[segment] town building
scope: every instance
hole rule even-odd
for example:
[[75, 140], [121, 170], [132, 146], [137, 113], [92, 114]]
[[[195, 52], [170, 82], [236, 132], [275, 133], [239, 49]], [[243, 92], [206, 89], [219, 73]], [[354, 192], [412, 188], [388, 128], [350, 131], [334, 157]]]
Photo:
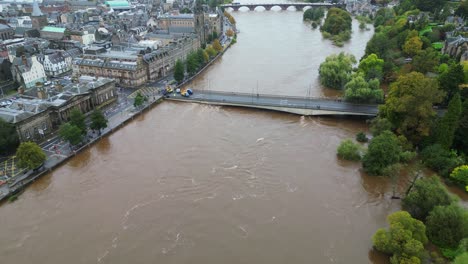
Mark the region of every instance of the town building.
[[69, 85], [65, 87], [38, 87], [14, 101], [14, 103], [5, 108], [0, 108], [0, 117], [7, 122], [14, 124], [19, 137], [20, 141], [39, 141], [50, 134], [57, 130], [59, 126], [69, 120], [71, 110], [78, 109], [84, 114], [108, 104], [116, 101], [117, 97], [117, 93], [115, 89], [115, 82], [109, 79], [101, 78], [89, 82]]
[[40, 37], [48, 40], [59, 40], [63, 38], [66, 29], [64, 28], [49, 26], [44, 26], [40, 31]]
[[450, 56], [455, 58], [461, 62], [468, 60], [468, 38], [461, 35], [459, 35], [455, 37], [447, 37], [444, 43], [442, 50], [441, 50], [443, 54], [447, 54]]
[[45, 82], [46, 76], [43, 65], [37, 60], [36, 54], [27, 58], [25, 54], [20, 57], [14, 57], [11, 69], [13, 78], [19, 83], [23, 85], [27, 89], [33, 87], [38, 83]]
[[32, 26], [33, 29], [41, 29], [46, 26], [47, 26], [48, 22], [47, 15], [43, 14], [38, 5], [37, 1], [35, 0], [34, 0], [33, 5], [33, 10], [31, 14], [31, 18]]
[[71, 49], [66, 51], [58, 50], [47, 50], [42, 54], [38, 56], [38, 61], [43, 64], [46, 75], [52, 77], [56, 77], [61, 75], [72, 70], [72, 59], [81, 55], [81, 50], [74, 48], [76, 49]]
[[3, 40], [12, 39], [14, 38], [15, 30], [11, 26], [3, 24], [0, 24], [0, 39]]

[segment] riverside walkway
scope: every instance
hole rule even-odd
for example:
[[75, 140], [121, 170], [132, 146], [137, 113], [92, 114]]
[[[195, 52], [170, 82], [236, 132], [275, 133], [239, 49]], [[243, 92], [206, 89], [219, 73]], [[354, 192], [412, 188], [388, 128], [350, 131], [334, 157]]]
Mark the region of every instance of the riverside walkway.
[[214, 91], [199, 90], [195, 90], [193, 95], [189, 97], [184, 97], [179, 94], [171, 94], [165, 97], [169, 100], [217, 105], [221, 105], [243, 107], [263, 109], [285, 112], [302, 115], [312, 116], [335, 115], [370, 116], [376, 116], [378, 112], [378, 104], [360, 104], [345, 102], [340, 99], [316, 98], [306, 97], [281, 96], [260, 94], [234, 93]]

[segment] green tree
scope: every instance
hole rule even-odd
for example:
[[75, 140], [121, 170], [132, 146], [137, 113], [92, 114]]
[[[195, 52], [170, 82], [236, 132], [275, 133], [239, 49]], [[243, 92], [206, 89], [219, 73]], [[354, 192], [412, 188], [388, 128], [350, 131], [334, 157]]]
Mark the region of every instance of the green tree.
[[468, 193], [468, 165], [463, 165], [454, 169], [450, 175], [450, 179], [460, 186], [463, 187]]
[[205, 64], [206, 62], [207, 64], [207, 60], [205, 60], [204, 51], [203, 49], [199, 48], [197, 51], [197, 59], [199, 67]]
[[74, 125], [70, 123], [65, 123], [60, 126], [59, 130], [59, 134], [64, 140], [69, 141], [71, 145], [76, 145], [80, 143], [83, 139], [83, 137], [82, 130], [75, 125]]
[[387, 131], [391, 131], [393, 130], [393, 126], [391, 122], [387, 119], [379, 116], [371, 120], [370, 125], [370, 130], [372, 134], [374, 137], [380, 135], [382, 132]]
[[108, 121], [104, 115], [101, 111], [97, 109], [92, 112], [90, 118], [91, 118], [91, 122], [90, 127], [91, 129], [99, 131], [99, 134], [101, 134], [101, 130], [107, 127], [107, 125]]
[[337, 154], [341, 159], [356, 161], [361, 159], [360, 149], [359, 145], [348, 139], [343, 141], [342, 141], [337, 149]]
[[33, 169], [37, 168], [43, 164], [47, 158], [45, 153], [44, 152], [40, 147], [40, 146], [33, 142], [25, 142], [21, 143], [16, 152], [16, 157], [18, 160], [18, 166], [22, 168]]
[[321, 30], [328, 33], [332, 35], [337, 35], [345, 31], [351, 31], [351, 24], [352, 20], [350, 15], [347, 11], [337, 8], [330, 8], [327, 13], [323, 26], [322, 26]]
[[205, 50], [210, 57], [212, 57], [216, 56], [218, 52], [212, 47], [214, 46], [209, 45]]
[[360, 61], [358, 69], [359, 71], [360, 72], [364, 74], [366, 80], [368, 81], [372, 79], [376, 79], [381, 80], [383, 76], [383, 72], [384, 60], [379, 58], [376, 54], [372, 53], [370, 54]]
[[441, 102], [444, 92], [440, 91], [436, 82], [420, 73], [412, 72], [408, 74], [400, 76], [390, 87], [390, 92], [384, 105], [379, 106], [379, 115], [389, 120], [397, 130], [397, 132], [402, 134], [414, 143], [418, 143], [422, 136], [428, 136], [430, 132], [431, 121], [435, 114], [433, 108], [433, 104]]
[[215, 39], [213, 42], [212, 46], [217, 52], [221, 52], [223, 49], [223, 48], [220, 43], [218, 39]]
[[418, 179], [409, 193], [403, 200], [402, 203], [403, 209], [409, 212], [411, 216], [419, 220], [424, 221], [426, 220], [426, 218], [435, 206], [444, 206], [449, 205], [456, 200], [450, 195], [437, 177], [431, 177], [427, 178]]
[[413, 70], [420, 72], [424, 74], [430, 72], [435, 72], [435, 68], [439, 65], [439, 52], [438, 52], [431, 48], [429, 48], [416, 53], [418, 54], [414, 57], [412, 62]]
[[145, 97], [139, 92], [138, 92], [134, 99], [134, 107], [137, 108], [138, 108], [143, 105], [144, 101], [145, 101]]
[[446, 97], [445, 104], [449, 102], [454, 95], [460, 91], [459, 86], [459, 85], [464, 83], [465, 79], [463, 68], [460, 64], [456, 63], [452, 63], [451, 65], [450, 63], [448, 70], [444, 72], [439, 75], [439, 84], [442, 90], [446, 91]]
[[82, 134], [86, 134], [87, 127], [85, 121], [85, 116], [79, 109], [75, 108], [71, 110], [70, 115], [70, 124], [75, 126], [79, 128]]
[[[453, 264], [464, 264], [468, 263], [468, 252], [466, 252], [462, 254], [457, 256], [454, 261]], [[466, 0], [465, 2], [467, 2]], [[468, 13], [468, 10], [467, 11]]]
[[315, 21], [319, 20], [323, 17], [325, 13], [323, 8], [310, 8], [305, 11], [303, 15], [303, 20], [308, 20]]
[[207, 52], [205, 51], [207, 50], [203, 50], [203, 58], [205, 63], [207, 63], [209, 60], [209, 56]]
[[229, 28], [226, 32], [226, 36], [231, 37], [235, 36], [234, 35], [234, 31], [233, 30]]
[[441, 247], [448, 248], [456, 248], [461, 240], [466, 237], [468, 237], [468, 212], [460, 207], [458, 204], [452, 204], [448, 206], [437, 206], [432, 210], [427, 218], [426, 227], [427, 225], [427, 234], [431, 242]]
[[415, 36], [408, 39], [405, 43], [403, 47], [403, 50], [406, 55], [413, 57], [421, 51], [423, 44], [420, 37], [419, 36]]
[[[461, 17], [466, 18], [468, 17], [468, 1], [464, 0], [462, 1], [460, 1], [459, 7], [456, 9], [455, 14], [456, 15]], [[468, 261], [467, 262], [468, 264]]]
[[413, 0], [414, 5], [420, 10], [423, 11], [435, 11], [436, 9], [440, 9], [444, 6], [445, 2], [445, 0]]
[[457, 156], [457, 154], [455, 151], [447, 149], [438, 144], [434, 144], [423, 149], [420, 154], [423, 162], [426, 166], [435, 171], [440, 175], [444, 177], [448, 177], [451, 171], [458, 166], [463, 164], [463, 159]]
[[13, 152], [17, 147], [19, 144], [19, 139], [14, 125], [7, 122], [0, 118], [0, 145], [1, 155], [5, 155], [5, 154]]
[[343, 89], [345, 85], [351, 77], [352, 67], [355, 62], [356, 64], [355, 56], [341, 52], [340, 54], [336, 55], [331, 55], [326, 58], [325, 62], [320, 64], [319, 71], [320, 80], [321, 84], [327, 87], [337, 89]]
[[365, 171], [371, 175], [382, 175], [383, 171], [389, 166], [397, 163], [400, 161], [400, 157], [402, 153], [402, 149], [399, 143], [398, 139], [396, 135], [389, 131], [385, 131], [378, 136], [372, 139], [369, 144], [367, 153], [363, 156], [363, 167]]
[[435, 141], [443, 147], [449, 150], [452, 146], [456, 130], [458, 129], [460, 116], [462, 111], [461, 104], [461, 99], [459, 94], [457, 93], [452, 99], [449, 104], [448, 110], [445, 114], [439, 121], [435, 130]]
[[174, 79], [178, 82], [180, 83], [184, 78], [184, 71], [185, 73], [183, 62], [179, 60], [177, 60], [174, 69]]
[[199, 63], [197, 53], [193, 52], [191, 52], [187, 57], [186, 61], [186, 65], [187, 71], [189, 75], [193, 75], [197, 72], [199, 65]]
[[459, 120], [459, 124], [458, 128], [455, 133], [454, 145], [457, 149], [463, 151], [467, 156], [468, 154], [468, 137], [465, 135], [468, 135], [468, 101], [466, 98], [462, 105], [462, 110], [461, 117]]
[[380, 58], [386, 58], [391, 46], [391, 42], [388, 40], [388, 36], [385, 33], [381, 32], [376, 32], [378, 33], [374, 34], [367, 44], [365, 53], [366, 55], [375, 54]]
[[351, 79], [345, 86], [345, 100], [353, 102], [364, 103], [368, 103], [379, 102], [383, 101], [383, 90], [380, 89], [380, 84], [377, 79], [373, 79], [368, 82], [365, 80], [361, 74], [355, 74]]
[[388, 231], [382, 228], [377, 231], [372, 238], [374, 247], [379, 251], [392, 255], [391, 263], [398, 263], [402, 264], [407, 263], [420, 263], [421, 256], [424, 251], [424, 246], [428, 241], [425, 233], [426, 228], [422, 222], [411, 217], [409, 213], [404, 211], [399, 211], [389, 215], [387, 219], [390, 225]]

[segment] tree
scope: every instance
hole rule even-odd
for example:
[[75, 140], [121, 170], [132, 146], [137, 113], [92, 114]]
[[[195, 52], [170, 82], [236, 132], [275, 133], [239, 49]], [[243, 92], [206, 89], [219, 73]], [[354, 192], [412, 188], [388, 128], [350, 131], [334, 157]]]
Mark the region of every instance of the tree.
[[361, 159], [360, 149], [359, 145], [348, 139], [341, 142], [337, 150], [337, 156], [341, 158], [347, 160], [357, 161]]
[[231, 37], [235, 36], [234, 35], [234, 31], [233, 30], [229, 28], [226, 32], [226, 36]]
[[417, 55], [413, 58], [412, 63], [413, 69], [424, 74], [430, 72], [434, 72], [435, 68], [439, 65], [439, 53], [433, 49], [432, 48], [428, 48], [426, 49], [418, 52]]
[[458, 128], [462, 109], [461, 108], [461, 99], [459, 94], [457, 93], [452, 99], [449, 104], [448, 110], [442, 118], [437, 123], [435, 131], [435, 141], [443, 147], [447, 149], [450, 149], [453, 143], [455, 133]]
[[460, 158], [455, 151], [447, 149], [438, 144], [434, 144], [423, 149], [420, 154], [423, 162], [426, 166], [438, 173], [444, 177], [448, 177], [451, 171], [455, 168], [463, 163], [463, 159]]
[[70, 124], [75, 126], [80, 129], [80, 130], [82, 134], [86, 134], [87, 127], [85, 121], [85, 117], [84, 115], [79, 109], [75, 108], [71, 110], [70, 115]]
[[415, 144], [420, 140], [422, 136], [428, 136], [430, 132], [431, 121], [435, 114], [433, 108], [433, 104], [441, 102], [444, 92], [440, 91], [436, 82], [420, 73], [413, 72], [401, 76], [390, 86], [390, 90], [385, 105], [379, 106], [379, 115], [389, 120], [397, 130], [397, 132], [402, 134]]
[[446, 97], [445, 104], [449, 102], [454, 95], [460, 91], [459, 89], [459, 85], [464, 83], [465, 79], [463, 68], [460, 64], [456, 63], [452, 63], [451, 65], [450, 63], [448, 70], [439, 75], [439, 84], [442, 90], [446, 91]]
[[45, 161], [47, 157], [43, 150], [42, 150], [40, 146], [33, 142], [22, 142], [16, 152], [16, 157], [18, 160], [18, 166], [22, 168], [26, 168], [30, 170], [35, 169], [42, 165]]
[[366, 50], [365, 55], [375, 54], [380, 58], [386, 58], [388, 53], [390, 49], [391, 43], [388, 39], [388, 37], [385, 33], [381, 32], [377, 32], [379, 33], [374, 34], [370, 40], [368, 42], [366, 46]]
[[345, 100], [353, 102], [364, 103], [379, 102], [383, 101], [383, 90], [380, 89], [380, 84], [377, 79], [373, 79], [368, 82], [365, 80], [361, 74], [355, 74], [351, 79], [345, 86]]
[[442, 8], [445, 3], [445, 0], [414, 0], [413, 2], [418, 9], [422, 11], [434, 11], [437, 9], [438, 9]]
[[137, 108], [138, 108], [143, 105], [144, 101], [145, 101], [145, 97], [139, 92], [138, 92], [134, 99], [134, 107]]
[[384, 60], [379, 58], [376, 54], [372, 53], [370, 54], [360, 61], [358, 69], [364, 76], [367, 81], [371, 80], [372, 79], [376, 79], [381, 80], [383, 76], [383, 72]]
[[389, 131], [385, 131], [378, 136], [372, 139], [369, 144], [367, 153], [363, 156], [363, 167], [365, 171], [371, 175], [382, 175], [384, 169], [391, 165], [399, 162], [402, 151], [398, 139], [395, 134]]
[[0, 118], [0, 143], [1, 155], [4, 155], [8, 153], [12, 152], [16, 149], [19, 144], [19, 139], [14, 125], [7, 122]]
[[368, 142], [369, 139], [368, 138], [364, 132], [360, 132], [356, 134], [356, 141], [361, 142], [363, 143]]
[[460, 186], [463, 187], [468, 193], [468, 165], [463, 165], [454, 169], [450, 175], [450, 179]]
[[108, 121], [104, 115], [101, 111], [97, 109], [98, 110], [93, 111], [90, 117], [91, 118], [91, 122], [90, 127], [91, 129], [99, 131], [99, 134], [101, 134], [101, 130], [107, 127], [107, 125]]
[[203, 58], [205, 63], [207, 63], [209, 60], [209, 56], [207, 52], [205, 51], [207, 50], [203, 50]]
[[466, 237], [468, 237], [468, 212], [460, 207], [458, 204], [452, 204], [448, 206], [437, 206], [432, 210], [427, 218], [427, 234], [429, 238], [434, 244], [444, 248], [456, 248], [461, 240]]
[[404, 53], [409, 56], [412, 57], [422, 50], [423, 43], [418, 35], [414, 37], [412, 37], [407, 40], [404, 45], [403, 48]]
[[422, 222], [411, 217], [409, 213], [404, 211], [398, 211], [389, 215], [387, 219], [390, 225], [388, 231], [382, 228], [377, 231], [372, 238], [374, 247], [379, 251], [392, 255], [391, 263], [420, 263], [421, 256], [424, 251], [424, 246], [428, 241], [428, 240], [425, 234], [426, 228]]
[[337, 8], [330, 8], [327, 13], [324, 23], [321, 29], [322, 31], [327, 32], [332, 35], [337, 35], [345, 31], [351, 31], [351, 24], [352, 20], [350, 15], [347, 11]]
[[220, 43], [218, 39], [215, 39], [213, 42], [212, 46], [217, 52], [221, 52], [223, 49], [223, 48]]
[[198, 65], [199, 67], [205, 64], [206, 62], [207, 64], [207, 60], [205, 60], [204, 51], [203, 49], [199, 48], [196, 53], [197, 54], [196, 58], [197, 58]]
[[69, 141], [71, 145], [76, 145], [80, 143], [83, 139], [83, 135], [81, 129], [80, 129], [75, 125], [70, 124], [72, 123], [66, 123], [62, 125], [61, 125], [59, 129], [59, 134], [64, 140]]
[[437, 177], [430, 177], [426, 178], [418, 179], [409, 193], [403, 200], [402, 206], [404, 210], [408, 211], [411, 215], [413, 217], [421, 221], [425, 221], [430, 212], [434, 209], [435, 206], [444, 206], [449, 205], [456, 200], [447, 192], [446, 188], [442, 185]]
[[464, 102], [462, 105], [462, 110], [461, 117], [459, 120], [459, 124], [458, 128], [455, 133], [454, 144], [454, 145], [457, 149], [462, 151], [466, 154], [468, 154], [468, 137], [465, 135], [468, 135], [468, 101], [466, 98]]
[[[462, 254], [457, 256], [454, 261], [453, 264], [464, 264], [468, 263], [468, 252], [466, 252]], [[467, 2], [466, 0], [465, 2]], [[468, 13], [468, 10], [467, 11]]]
[[303, 20], [307, 20], [316, 21], [321, 19], [325, 14], [325, 13], [323, 8], [310, 8], [305, 11], [303, 15]]
[[177, 60], [174, 69], [174, 79], [178, 82], [180, 83], [184, 78], [184, 72], [185, 74], [184, 66], [182, 62], [183, 61]]
[[197, 53], [191, 52], [187, 57], [186, 61], [186, 65], [187, 71], [189, 75], [193, 75], [197, 72], [199, 65]]
[[370, 125], [370, 130], [372, 134], [374, 137], [380, 135], [382, 132], [387, 131], [392, 131], [393, 129], [392, 123], [387, 119], [379, 116], [371, 120]]
[[210, 57], [212, 57], [216, 56], [218, 52], [212, 47], [214, 46], [209, 45], [205, 50]]
[[355, 56], [341, 52], [340, 54], [336, 55], [331, 55], [326, 58], [325, 62], [320, 64], [319, 71], [320, 80], [321, 84], [329, 88], [340, 89], [344, 89], [345, 85], [349, 80], [351, 76], [352, 68], [353, 64], [356, 63]]
[[468, 1], [464, 0], [465, 1], [460, 1], [459, 7], [456, 9], [455, 14], [456, 15], [461, 17], [466, 18], [468, 17]]

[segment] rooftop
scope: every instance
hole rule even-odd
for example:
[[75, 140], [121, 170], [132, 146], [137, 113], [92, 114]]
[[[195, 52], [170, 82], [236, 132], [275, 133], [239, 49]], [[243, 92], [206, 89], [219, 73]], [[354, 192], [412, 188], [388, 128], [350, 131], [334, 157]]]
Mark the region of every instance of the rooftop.
[[45, 26], [41, 31], [53, 32], [60, 33], [64, 33], [66, 29], [65, 28], [61, 28], [50, 26]]

